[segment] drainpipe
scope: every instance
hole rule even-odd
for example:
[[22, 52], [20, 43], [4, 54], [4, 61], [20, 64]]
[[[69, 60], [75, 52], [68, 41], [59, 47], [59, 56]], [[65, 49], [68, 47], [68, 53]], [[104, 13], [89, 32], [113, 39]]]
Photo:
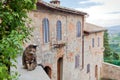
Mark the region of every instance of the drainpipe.
[[84, 67], [84, 15], [82, 18], [82, 70]]
[[68, 50], [67, 52], [68, 48], [68, 26], [67, 15], [63, 15], [66, 17], [66, 29], [65, 33], [66, 31], [65, 35], [66, 33], [65, 39], [66, 47], [66, 51], [65, 58], [67, 56]]

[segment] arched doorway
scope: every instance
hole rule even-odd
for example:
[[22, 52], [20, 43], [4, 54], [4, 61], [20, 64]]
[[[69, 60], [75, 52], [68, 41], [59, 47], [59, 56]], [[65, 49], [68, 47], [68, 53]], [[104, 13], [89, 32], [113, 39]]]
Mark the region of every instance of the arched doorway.
[[95, 69], [95, 76], [96, 80], [98, 80], [98, 66], [96, 64]]
[[57, 64], [57, 80], [62, 80], [63, 74], [63, 58], [59, 58]]
[[50, 78], [51, 78], [51, 68], [48, 66], [47, 65], [44, 69], [46, 73], [47, 73]]

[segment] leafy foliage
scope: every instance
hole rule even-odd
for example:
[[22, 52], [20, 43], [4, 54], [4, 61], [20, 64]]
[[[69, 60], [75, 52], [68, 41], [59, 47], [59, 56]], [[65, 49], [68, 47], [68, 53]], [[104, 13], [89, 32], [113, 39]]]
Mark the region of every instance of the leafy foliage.
[[20, 52], [21, 54], [22, 48], [23, 40], [27, 39], [31, 32], [31, 28], [30, 27], [26, 27], [28, 23], [29, 24], [30, 23], [30, 19], [28, 18], [27, 14], [30, 10], [35, 9], [35, 6], [36, 0], [0, 0], [0, 80], [10, 80], [16, 77], [12, 75], [11, 76], [9, 71], [10, 69], [10, 65], [11, 67], [15, 67], [15, 65], [10, 61], [13, 60], [11, 61], [16, 61], [15, 59]]
[[[104, 61], [109, 63], [114, 64], [120, 66], [120, 61], [119, 58], [120, 60], [119, 55], [117, 51], [118, 45], [119, 44], [109, 44], [109, 39], [107, 31], [104, 33], [104, 45], [105, 49], [104, 54]], [[115, 48], [117, 49], [115, 51], [114, 47]], [[113, 46], [114, 48], [112, 48]], [[111, 42], [111, 41], [110, 40], [110, 42]]]
[[113, 52], [113, 60], [119, 60], [119, 55], [115, 52]]
[[110, 36], [110, 46], [113, 50], [114, 51], [120, 54], [120, 33], [117, 33]]
[[104, 33], [104, 46], [105, 48], [104, 53], [104, 57], [107, 58], [111, 55], [113, 54], [111, 53], [112, 51], [110, 48], [109, 42], [108, 33], [106, 30]]

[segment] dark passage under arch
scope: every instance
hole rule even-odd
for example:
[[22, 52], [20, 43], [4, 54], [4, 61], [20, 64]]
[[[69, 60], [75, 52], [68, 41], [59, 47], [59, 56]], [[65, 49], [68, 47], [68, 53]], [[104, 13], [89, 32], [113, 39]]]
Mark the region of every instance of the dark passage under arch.
[[47, 73], [50, 78], [51, 78], [51, 68], [48, 66], [47, 65], [44, 69], [46, 73]]

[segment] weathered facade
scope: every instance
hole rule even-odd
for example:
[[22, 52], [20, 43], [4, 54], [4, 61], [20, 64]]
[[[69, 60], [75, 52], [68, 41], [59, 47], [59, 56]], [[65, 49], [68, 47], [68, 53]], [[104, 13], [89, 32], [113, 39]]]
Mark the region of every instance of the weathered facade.
[[[85, 65], [85, 69], [86, 77], [84, 76], [83, 80], [99, 80], [100, 78], [100, 74], [102, 70], [100, 69], [102, 69], [103, 55], [104, 48], [103, 43], [103, 38], [104, 32], [103, 32], [105, 29], [95, 25], [88, 23], [86, 23], [84, 29], [84, 36], [85, 34], [84, 39], [84, 52], [85, 50], [84, 54], [85, 52], [84, 56], [85, 60], [85, 64], [83, 65]], [[87, 78], [87, 79], [84, 78], [88, 77]], [[89, 72], [86, 72], [87, 71]]]
[[100, 76], [100, 71], [103, 59], [103, 48], [104, 50], [103, 43], [103, 32], [105, 29], [99, 27], [91, 24], [85, 23], [85, 18], [87, 15], [87, 13], [82, 12], [67, 8], [63, 7], [60, 7], [60, 3], [58, 0], [54, 0], [50, 2], [52, 3], [47, 3], [41, 0], [39, 0], [37, 3], [37, 10], [30, 12], [29, 15], [32, 20], [32, 25], [34, 26], [33, 37], [31, 37], [31, 41], [26, 45], [32, 44], [36, 44], [39, 46], [37, 50], [37, 55], [38, 65], [39, 63], [43, 65], [45, 70], [51, 79], [52, 80], [99, 80]]

